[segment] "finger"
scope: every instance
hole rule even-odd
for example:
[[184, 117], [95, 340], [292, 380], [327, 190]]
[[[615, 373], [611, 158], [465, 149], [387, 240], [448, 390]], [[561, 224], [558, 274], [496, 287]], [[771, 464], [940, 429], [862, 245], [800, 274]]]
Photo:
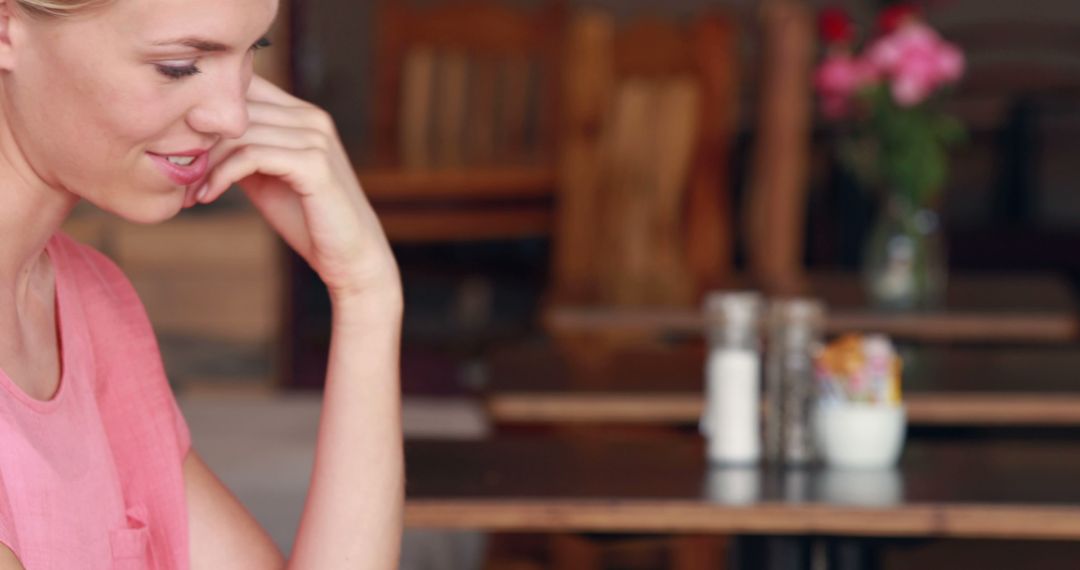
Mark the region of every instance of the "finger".
[[326, 112], [316, 107], [311, 106], [303, 107], [292, 107], [260, 101], [248, 101], [249, 123], [260, 123], [291, 127], [303, 127], [319, 129], [333, 126], [332, 120]]
[[[249, 109], [249, 120], [289, 126], [307, 126], [333, 135], [336, 140], [336, 125], [332, 116], [323, 109], [286, 92], [270, 82], [258, 76], [254, 76], [248, 91]], [[250, 115], [254, 111], [256, 116]]]
[[[251, 123], [244, 135], [236, 139], [223, 139], [210, 149], [208, 160], [210, 166], [208, 171], [212, 172], [220, 162], [240, 148], [249, 144], [257, 144], [295, 149], [314, 148], [328, 149], [336, 146], [336, 142], [323, 132], [303, 127], [286, 127], [257, 123]], [[190, 205], [185, 201], [186, 208], [196, 203], [195, 194], [206, 182], [205, 178], [190, 185]]]
[[[326, 134], [320, 131], [304, 127], [289, 127], [258, 123], [252, 123], [241, 138], [222, 140], [209, 151], [210, 172], [215, 168], [217, 164], [243, 146], [252, 144], [295, 149], [315, 148], [328, 150], [336, 145], [335, 141]], [[201, 186], [201, 181], [197, 182], [196, 187]]]
[[257, 145], [272, 146], [295, 149], [316, 148], [326, 150], [332, 146], [332, 142], [326, 134], [314, 129], [303, 127], [293, 127], [264, 124], [251, 124], [241, 139], [242, 143], [240, 146], [253, 144]]
[[257, 75], [254, 75], [247, 91], [248, 98], [254, 101], [259, 101], [290, 106], [311, 106], [311, 104], [288, 93], [271, 82]]
[[208, 162], [207, 173], [187, 187], [187, 198], [185, 201], [185, 207], [191, 207], [199, 202], [198, 193], [206, 184], [219, 163], [234, 152], [244, 144], [241, 138], [235, 139], [221, 139], [214, 146], [209, 149], [207, 161]]
[[196, 197], [196, 193], [197, 187], [194, 185], [190, 185], [185, 188], [185, 192], [184, 199], [182, 205], [183, 208], [190, 208], [194, 206], [197, 202]]
[[297, 193], [303, 195], [308, 189], [300, 177], [317, 176], [317, 166], [325, 155], [324, 151], [317, 149], [292, 149], [272, 146], [256, 145], [246, 145], [229, 156], [211, 172], [205, 184], [198, 192], [198, 201], [205, 204], [214, 201], [232, 185], [254, 174], [261, 174], [280, 178]]

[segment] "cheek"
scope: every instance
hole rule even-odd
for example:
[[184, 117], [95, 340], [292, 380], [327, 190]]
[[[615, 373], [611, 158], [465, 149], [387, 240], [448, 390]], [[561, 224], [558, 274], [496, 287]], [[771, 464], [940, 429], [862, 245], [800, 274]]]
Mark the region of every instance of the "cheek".
[[140, 155], [158, 139], [174, 120], [173, 115], [156, 100], [134, 96], [130, 93], [117, 93], [108, 98], [96, 115], [92, 117], [92, 123], [84, 136], [109, 150], [110, 159], [122, 161], [132, 155]]
[[65, 172], [67, 177], [83, 179], [84, 182], [102, 182], [102, 177], [124, 176], [143, 159], [144, 155], [163, 135], [176, 120], [176, 113], [156, 88], [153, 80], [143, 78], [144, 87], [131, 82], [117, 81], [102, 82], [98, 79], [85, 80], [70, 91], [63, 112], [57, 113], [49, 126], [54, 133], [62, 134], [64, 141], [55, 141], [68, 151], [68, 155], [76, 158], [74, 166], [79, 168], [79, 172]]
[[146, 112], [144, 102], [153, 99], [133, 85], [131, 89], [124, 88], [131, 83], [124, 73], [84, 58], [63, 58], [56, 54], [42, 54], [37, 70], [29, 70], [20, 77], [19, 96], [16, 101], [17, 111], [23, 117], [27, 138], [48, 144], [41, 150], [64, 149], [66, 157], [75, 167], [97, 169], [90, 161], [100, 166], [102, 159], [117, 160], [121, 158], [120, 147], [136, 139], [147, 127], [147, 120], [153, 116]]
[[19, 64], [0, 85], [5, 90], [10, 128], [31, 170], [51, 187], [64, 188], [106, 210], [135, 221], [150, 222], [166, 219], [177, 212], [182, 194], [165, 191], [168, 187], [144, 154], [182, 122], [183, 110], [177, 91], [159, 78], [152, 66], [124, 60], [104, 49], [88, 55], [84, 46], [77, 49], [57, 43], [35, 45], [23, 50]]
[[110, 153], [109, 159], [123, 160], [125, 154], [136, 152], [138, 147], [149, 143], [156, 135], [164, 130], [172, 117], [166, 108], [167, 103], [155, 80], [144, 70], [135, 69], [124, 73], [114, 73], [104, 83], [100, 77], [87, 79], [89, 88], [83, 99], [83, 105], [76, 105], [79, 117], [75, 118], [85, 130], [80, 138], [89, 139]]
[[[160, 194], [166, 183], [160, 179], [145, 155], [173, 124], [176, 116], [173, 103], [163, 96], [153, 77], [142, 79], [142, 85], [114, 74], [115, 81], [73, 70], [71, 75], [55, 74], [58, 79], [41, 84], [20, 86], [17, 113], [21, 116], [20, 143], [35, 172], [49, 185], [66, 189], [105, 210], [134, 221], [147, 222], [159, 221], [175, 215], [181, 195]], [[49, 94], [49, 98], [33, 97], [44, 92]]]

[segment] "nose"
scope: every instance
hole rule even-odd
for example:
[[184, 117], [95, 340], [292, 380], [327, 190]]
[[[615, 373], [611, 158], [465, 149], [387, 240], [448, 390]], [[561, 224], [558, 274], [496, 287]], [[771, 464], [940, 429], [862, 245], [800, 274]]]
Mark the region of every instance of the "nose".
[[243, 77], [237, 77], [225, 82], [214, 82], [201, 94], [200, 98], [188, 113], [188, 122], [191, 128], [202, 133], [219, 135], [224, 138], [238, 138], [246, 132], [249, 122], [246, 93], [248, 80]]

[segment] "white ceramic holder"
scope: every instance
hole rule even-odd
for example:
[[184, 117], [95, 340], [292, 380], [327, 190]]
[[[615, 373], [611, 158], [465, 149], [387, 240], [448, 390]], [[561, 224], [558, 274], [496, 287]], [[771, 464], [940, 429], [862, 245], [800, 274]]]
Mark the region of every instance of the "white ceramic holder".
[[902, 452], [906, 431], [906, 416], [904, 406], [862, 403], [835, 403], [821, 404], [815, 409], [813, 422], [817, 449], [828, 467], [844, 469], [880, 469], [895, 466]]

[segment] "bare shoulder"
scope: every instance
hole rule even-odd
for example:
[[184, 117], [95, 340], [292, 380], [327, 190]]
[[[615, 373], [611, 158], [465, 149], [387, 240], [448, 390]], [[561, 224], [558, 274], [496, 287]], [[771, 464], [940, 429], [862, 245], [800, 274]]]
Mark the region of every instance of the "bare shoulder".
[[285, 564], [283, 556], [266, 532], [239, 501], [214, 474], [193, 448], [185, 458], [183, 468], [189, 517], [191, 564], [192, 570], [224, 568], [262, 570], [283, 568]]
[[2, 543], [0, 543], [0, 570], [24, 570], [23, 566], [12, 550]]

